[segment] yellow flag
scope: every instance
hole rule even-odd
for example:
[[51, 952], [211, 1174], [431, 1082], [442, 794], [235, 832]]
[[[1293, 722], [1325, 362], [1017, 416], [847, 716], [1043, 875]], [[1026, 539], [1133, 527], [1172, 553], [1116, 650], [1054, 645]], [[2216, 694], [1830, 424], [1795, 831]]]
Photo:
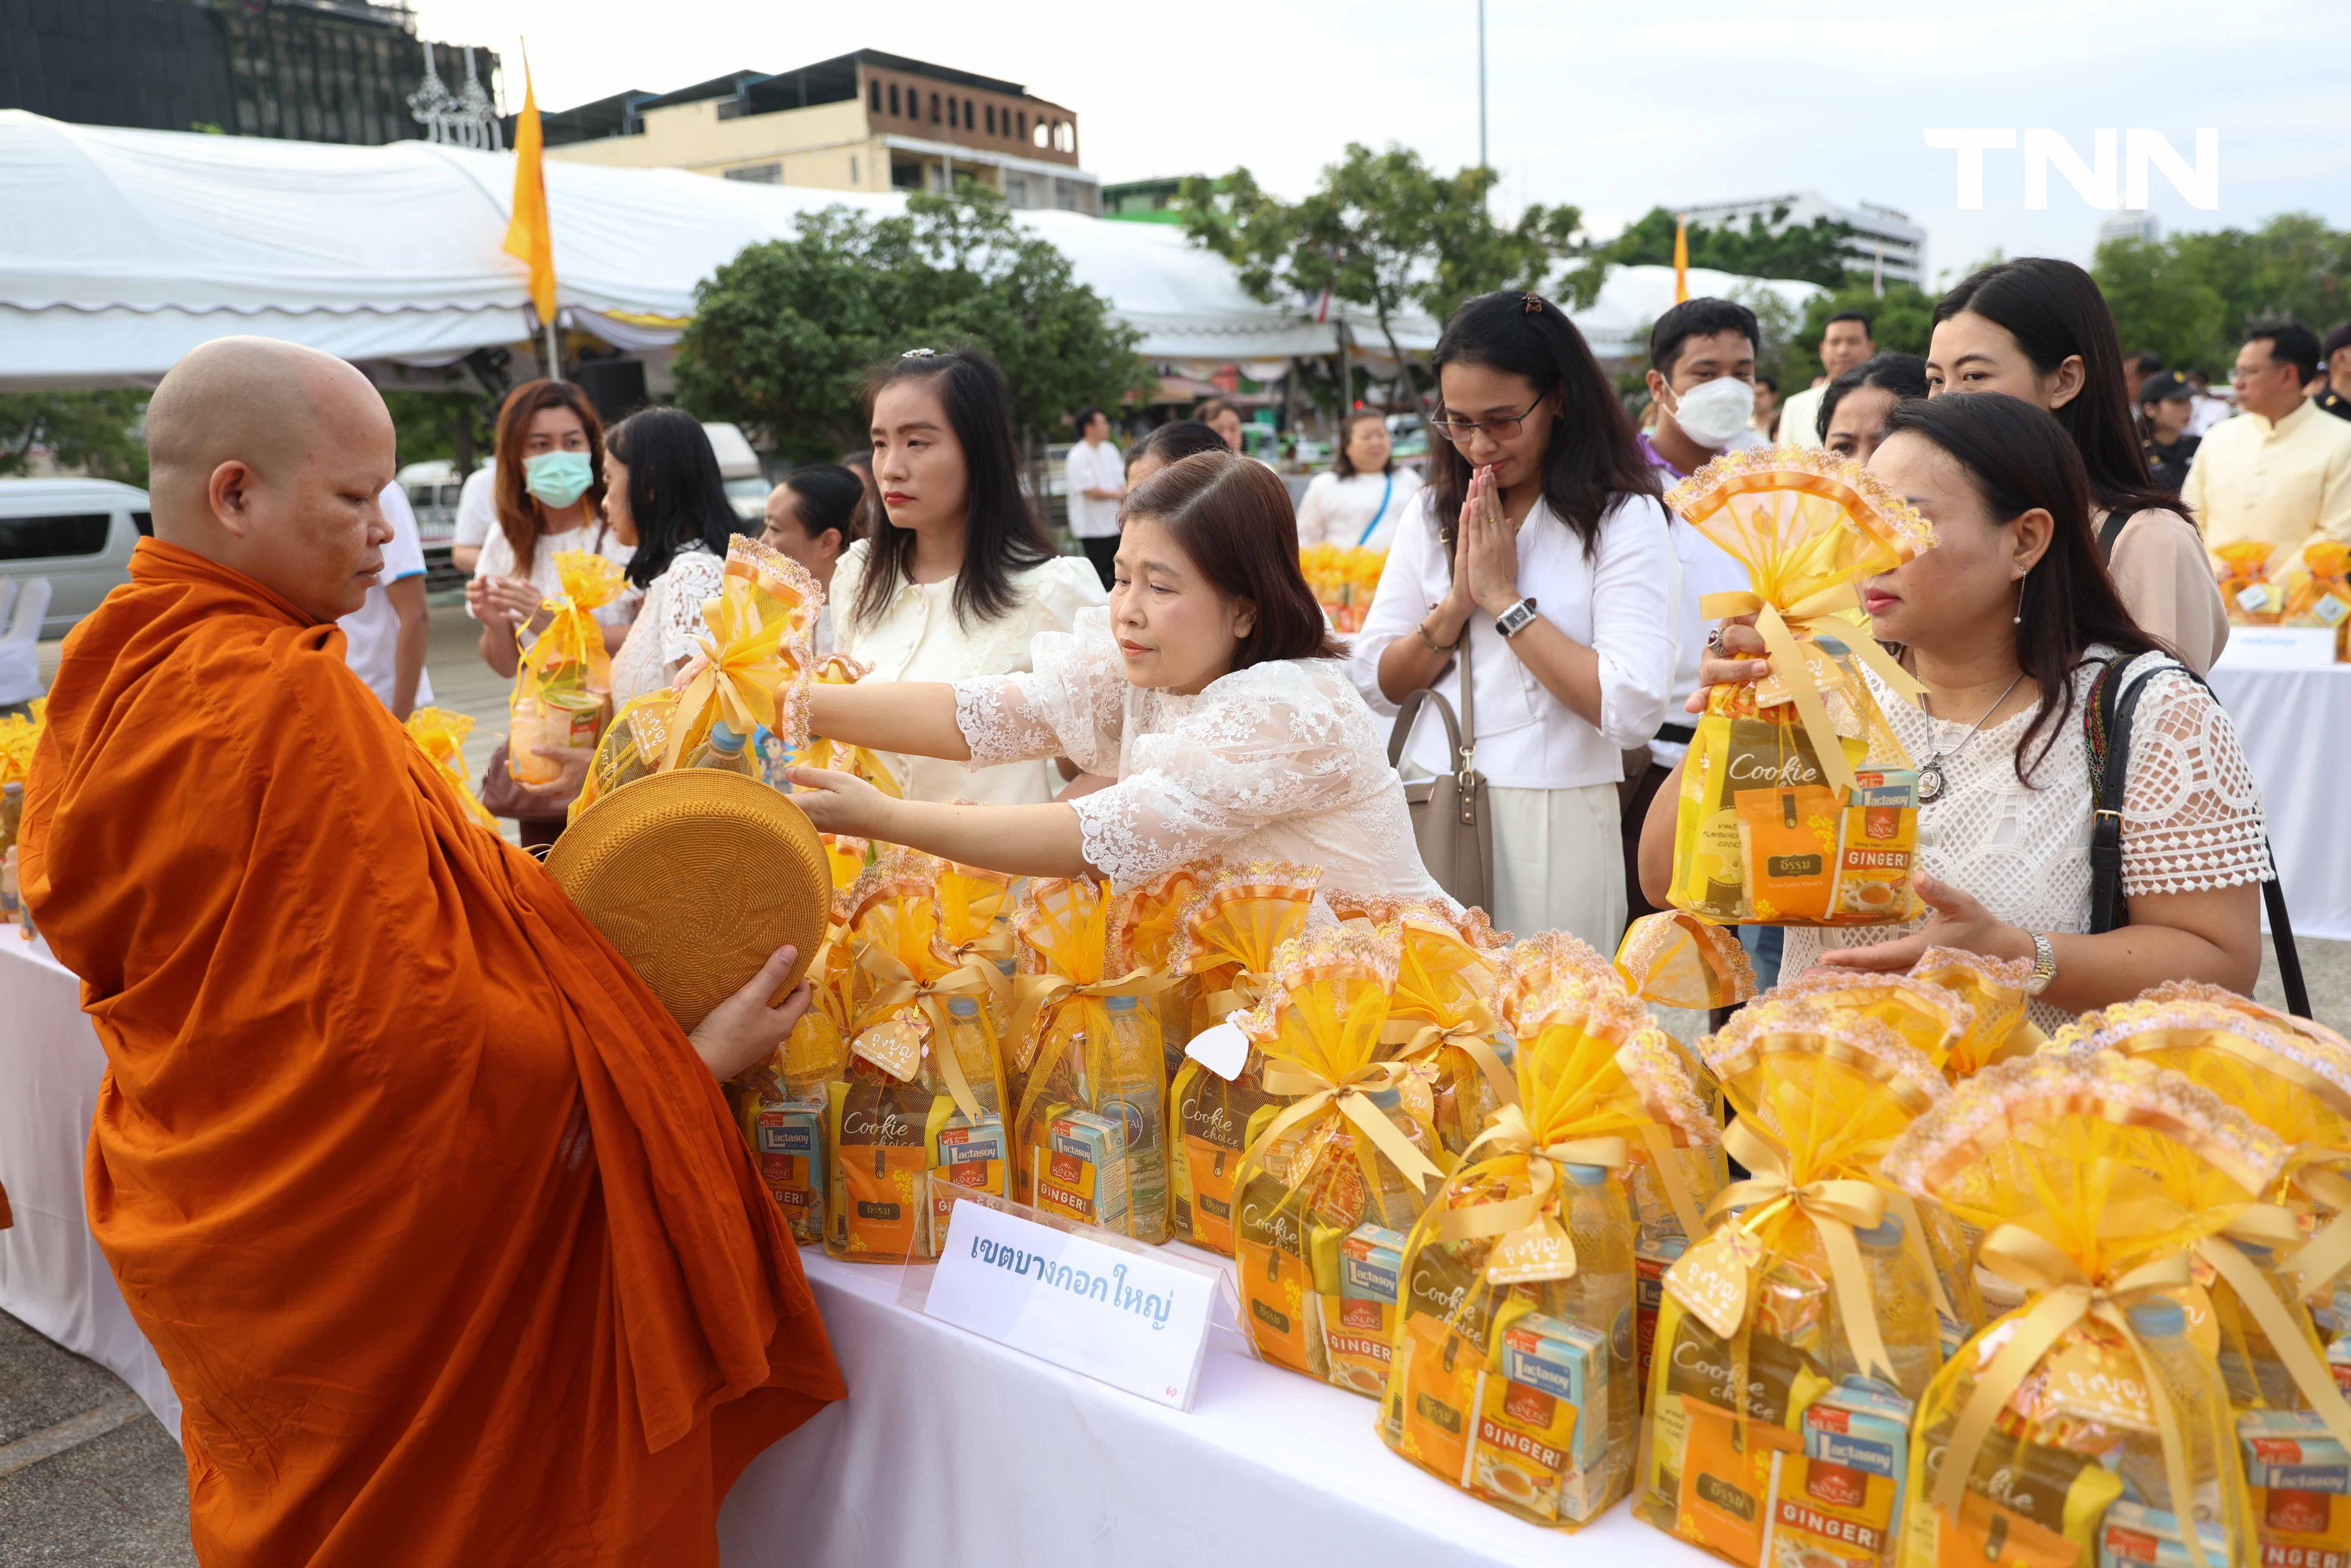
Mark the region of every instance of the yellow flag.
[[542, 324], [552, 323], [557, 316], [557, 287], [544, 176], [542, 129], [526, 54], [526, 99], [517, 124], [514, 147], [517, 162], [510, 225], [502, 249], [528, 263], [531, 297]]
[[[1673, 261], [1675, 278], [1674, 300], [1677, 304], [1687, 300], [1689, 297], [1687, 280], [1688, 257], [1686, 216], [1677, 216]], [[535, 111], [527, 110], [530, 117], [531, 143], [535, 154], [537, 143], [537, 126]], [[513, 243], [510, 238], [509, 249]]]

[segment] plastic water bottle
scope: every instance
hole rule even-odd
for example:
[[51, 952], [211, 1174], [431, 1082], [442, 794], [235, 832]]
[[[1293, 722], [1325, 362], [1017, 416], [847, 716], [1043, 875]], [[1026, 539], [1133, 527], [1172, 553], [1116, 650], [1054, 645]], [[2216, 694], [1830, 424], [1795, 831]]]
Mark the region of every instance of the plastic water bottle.
[[[1902, 1219], [1889, 1212], [1877, 1227], [1854, 1231], [1876, 1309], [1876, 1322], [1900, 1394], [1916, 1402], [1942, 1363], [1941, 1337], [1928, 1281], [1916, 1255], [1907, 1244]], [[1832, 1357], [1838, 1376], [1863, 1372], [1847, 1334], [1840, 1333], [1838, 1348]]]
[[2186, 1455], [2191, 1496], [2185, 1500], [2173, 1498], [2158, 1438], [2154, 1431], [2126, 1433], [2119, 1465], [2128, 1498], [2181, 1519], [2220, 1527], [2234, 1541], [2246, 1521], [2225, 1516], [2220, 1465], [2234, 1462], [2231, 1422], [2226, 1391], [2213, 1361], [2188, 1335], [2185, 1312], [2178, 1301], [2159, 1296], [2140, 1301], [2128, 1309], [2130, 1325], [2146, 1354], [2149, 1397], [2170, 1399]]
[[1127, 1145], [1130, 1189], [1130, 1233], [1140, 1240], [1157, 1244], [1167, 1239], [1169, 1224], [1169, 1165], [1164, 1061], [1155, 1010], [1144, 1012], [1132, 995], [1104, 998], [1109, 1020], [1101, 1103], [1102, 1114], [1118, 1116], [1123, 1123]]
[[950, 1024], [946, 1049], [952, 1050], [977, 1103], [990, 1116], [1003, 1113], [998, 1098], [994, 1050], [980, 1015], [979, 1002], [968, 997], [949, 997], [946, 1006]]
[[1634, 1223], [1625, 1189], [1604, 1166], [1573, 1164], [1562, 1167], [1567, 1178], [1562, 1190], [1561, 1215], [1576, 1253], [1576, 1272], [1570, 1279], [1544, 1288], [1561, 1291], [1555, 1315], [1608, 1336], [1610, 1349], [1605, 1415], [1610, 1466], [1629, 1465], [1637, 1436], [1641, 1394], [1635, 1383]]
[[735, 730], [722, 720], [713, 720], [706, 740], [689, 755], [685, 767], [729, 771], [753, 778], [759, 778], [759, 769], [746, 743], [747, 737]]

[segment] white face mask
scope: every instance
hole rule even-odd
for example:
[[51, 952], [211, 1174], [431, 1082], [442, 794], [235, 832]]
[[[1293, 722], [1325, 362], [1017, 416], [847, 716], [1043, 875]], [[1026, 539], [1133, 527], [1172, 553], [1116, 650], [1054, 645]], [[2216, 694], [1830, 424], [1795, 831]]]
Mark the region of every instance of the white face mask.
[[1699, 446], [1715, 450], [1726, 446], [1740, 431], [1749, 427], [1752, 420], [1755, 396], [1752, 383], [1727, 375], [1706, 382], [1679, 394], [1677, 404], [1667, 411], [1683, 432]]

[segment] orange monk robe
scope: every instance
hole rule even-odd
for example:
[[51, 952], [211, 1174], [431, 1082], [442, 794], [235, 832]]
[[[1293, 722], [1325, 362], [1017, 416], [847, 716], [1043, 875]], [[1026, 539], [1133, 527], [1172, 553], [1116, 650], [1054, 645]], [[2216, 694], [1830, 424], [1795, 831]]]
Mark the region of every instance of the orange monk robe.
[[183, 1400], [193, 1544], [207, 1567], [713, 1564], [717, 1506], [748, 1458], [843, 1391], [795, 1252], [704, 1063], [641, 981], [528, 858], [475, 823], [445, 778], [344, 664], [343, 638], [248, 579], [186, 550], [144, 539], [120, 588], [67, 640], [24, 810], [24, 889], [57, 957], [77, 973], [109, 1061], [87, 1161], [88, 1214], [131, 1308]]

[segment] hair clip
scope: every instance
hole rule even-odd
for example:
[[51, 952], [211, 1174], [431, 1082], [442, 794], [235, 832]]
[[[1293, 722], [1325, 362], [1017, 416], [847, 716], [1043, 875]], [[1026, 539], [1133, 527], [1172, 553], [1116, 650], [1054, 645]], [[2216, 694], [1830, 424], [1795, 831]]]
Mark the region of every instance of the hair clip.
[[900, 357], [904, 359], [914, 358], [930, 358], [936, 357], [936, 350], [927, 347], [919, 347], [904, 351]]
[[1522, 314], [1540, 313], [1544, 308], [1544, 300], [1537, 294], [1531, 291], [1522, 294]]

